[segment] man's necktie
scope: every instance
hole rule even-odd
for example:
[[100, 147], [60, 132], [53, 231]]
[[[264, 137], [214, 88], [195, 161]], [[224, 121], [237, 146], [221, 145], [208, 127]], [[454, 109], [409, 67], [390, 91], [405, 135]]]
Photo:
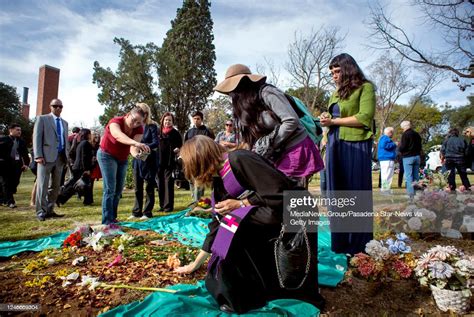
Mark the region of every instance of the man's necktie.
[[63, 146], [62, 142], [63, 140], [61, 132], [61, 122], [60, 118], [56, 118], [56, 127], [58, 139], [58, 152], [62, 152], [63, 150]]

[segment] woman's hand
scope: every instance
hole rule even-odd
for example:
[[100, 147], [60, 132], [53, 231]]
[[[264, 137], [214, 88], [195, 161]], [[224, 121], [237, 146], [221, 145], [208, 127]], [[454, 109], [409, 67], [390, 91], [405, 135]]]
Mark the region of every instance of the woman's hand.
[[203, 250], [201, 250], [194, 261], [191, 263], [187, 265], [176, 268], [174, 271], [181, 274], [189, 274], [195, 271], [201, 267], [202, 265], [210, 255], [211, 254]]
[[229, 199], [225, 200], [216, 204], [214, 210], [223, 216], [231, 212], [236, 209], [240, 208], [240, 201], [238, 200], [232, 199]]
[[148, 153], [150, 152], [150, 150], [149, 146], [143, 143], [138, 142], [137, 141], [135, 145], [134, 145], [137, 149], [145, 152]]
[[321, 118], [320, 120], [320, 124], [323, 126], [328, 127], [335, 124], [334, 123], [334, 122], [332, 118]]
[[187, 265], [178, 267], [174, 270], [176, 273], [183, 274], [189, 274], [197, 270], [200, 267], [194, 262], [191, 263]]

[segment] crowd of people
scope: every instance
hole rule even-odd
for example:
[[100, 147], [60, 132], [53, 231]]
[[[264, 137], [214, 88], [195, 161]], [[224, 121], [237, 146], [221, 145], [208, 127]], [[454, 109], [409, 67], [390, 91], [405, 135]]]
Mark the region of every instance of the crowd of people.
[[[285, 93], [266, 82], [266, 76], [252, 73], [246, 65], [236, 64], [228, 67], [224, 80], [213, 89], [230, 97], [232, 104], [232, 117], [225, 121], [224, 131], [215, 135], [204, 123], [203, 113], [199, 111], [192, 113], [193, 126], [183, 136], [174, 128], [175, 118], [171, 112], [164, 113], [158, 123], [152, 120], [149, 105], [137, 103], [127, 114], [110, 119], [102, 135], [85, 128], [72, 130], [74, 134], [68, 135], [68, 124], [61, 116], [63, 105], [60, 99], [51, 100], [51, 113], [37, 117], [33, 134], [33, 164], [36, 174], [34, 203], [38, 220], [64, 216], [55, 212], [53, 207], [63, 205], [78, 192], [84, 199], [84, 206], [93, 204], [93, 181], [103, 178], [102, 224], [118, 223], [117, 214], [126, 176], [129, 154], [133, 157], [135, 202], [129, 219], [150, 219], [155, 208], [155, 192], [158, 188], [159, 211], [170, 212], [174, 210], [174, 178], [180, 157], [186, 178], [191, 182], [192, 201], [199, 201], [206, 187], [212, 188], [212, 220], [200, 253], [193, 262], [175, 270], [183, 275], [198, 270], [209, 258], [206, 287], [225, 313], [243, 313], [262, 306], [269, 300], [280, 298], [295, 298], [309, 302], [321, 309], [325, 303], [318, 291], [317, 246], [318, 234], [304, 231], [309, 248], [307, 271], [297, 287], [285, 287], [276, 258], [274, 242], [284, 233], [292, 240], [297, 234], [284, 231], [282, 224], [286, 210], [283, 205], [284, 191], [291, 190], [307, 191], [311, 177], [317, 173], [321, 175], [321, 187], [327, 195], [334, 196], [341, 192], [359, 191], [369, 193], [363, 207], [372, 209], [372, 165], [375, 131], [374, 119], [376, 107], [375, 87], [349, 54], [340, 54], [332, 59], [329, 67], [336, 89], [330, 97], [327, 111], [321, 114], [319, 120], [324, 132], [321, 145], [314, 142]], [[397, 159], [401, 159], [409, 199], [415, 195], [413, 183], [419, 179], [422, 139], [407, 120], [400, 123], [403, 131], [400, 142], [393, 141], [394, 128], [387, 127], [378, 141], [376, 151], [380, 165], [381, 192], [389, 195]], [[30, 163], [26, 146], [20, 138], [21, 128], [13, 123], [9, 128], [10, 135], [0, 139], [0, 179], [1, 203], [11, 208], [16, 207], [14, 197], [21, 174]], [[373, 239], [373, 218], [369, 216], [356, 219], [335, 217], [330, 219], [332, 251], [350, 256], [364, 251], [366, 243]], [[471, 189], [466, 174], [466, 164], [472, 164], [473, 130], [469, 127], [464, 134], [470, 138], [468, 142], [452, 128], [442, 146], [441, 153], [445, 168], [450, 171], [449, 182], [450, 190], [456, 190], [454, 174], [456, 169], [462, 179], [464, 191]], [[361, 229], [356, 232], [343, 230], [355, 221]], [[324, 149], [324, 161], [319, 148]]]
[[[385, 128], [383, 134], [378, 141], [377, 148], [377, 159], [380, 165], [380, 188], [382, 194], [391, 194], [392, 181], [396, 166], [396, 162], [399, 161], [399, 168], [400, 178], [405, 176], [406, 190], [411, 201], [415, 194], [415, 186], [420, 178], [420, 171], [423, 167], [424, 155], [422, 148], [422, 140], [418, 132], [413, 129], [410, 121], [404, 121], [399, 125], [403, 132], [401, 136], [400, 142], [393, 141], [394, 131], [394, 127], [389, 127]], [[449, 171], [448, 178], [448, 187], [446, 191], [453, 192], [457, 189], [455, 178], [457, 172], [461, 180], [462, 184], [459, 191], [471, 191], [471, 185], [467, 175], [467, 169], [473, 170], [474, 156], [474, 140], [471, 127], [464, 129], [464, 137], [461, 136], [458, 128], [451, 128], [441, 146], [440, 156], [440, 160], [442, 164], [441, 172], [445, 172]], [[398, 186], [401, 187], [400, 181]]]

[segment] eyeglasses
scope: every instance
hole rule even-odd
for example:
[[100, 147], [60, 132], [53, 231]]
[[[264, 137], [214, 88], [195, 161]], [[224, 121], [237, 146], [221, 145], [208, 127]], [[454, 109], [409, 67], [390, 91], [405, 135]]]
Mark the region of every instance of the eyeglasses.
[[61, 108], [62, 110], [63, 106], [64, 105], [52, 105], [53, 108]]
[[131, 118], [131, 123], [134, 124], [140, 125], [143, 124], [143, 119], [141, 120], [138, 118], [132, 113], [131, 116], [132, 120]]
[[341, 72], [341, 70], [339, 69], [335, 69], [330, 71], [330, 75], [333, 76], [336, 74], [340, 74]]

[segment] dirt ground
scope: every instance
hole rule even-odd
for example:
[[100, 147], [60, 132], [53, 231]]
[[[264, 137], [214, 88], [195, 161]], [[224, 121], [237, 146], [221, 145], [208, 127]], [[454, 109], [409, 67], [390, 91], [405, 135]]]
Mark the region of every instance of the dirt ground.
[[[65, 288], [61, 286], [61, 280], [54, 280], [42, 286], [26, 287], [24, 283], [36, 277], [46, 276], [62, 269], [72, 270], [71, 261], [33, 272], [38, 275], [25, 275], [18, 269], [0, 271], [0, 303], [40, 303], [42, 309], [38, 312], [26, 312], [17, 315], [26, 316], [37, 315], [58, 316], [95, 316], [114, 307], [142, 299], [148, 295], [147, 291], [124, 289], [108, 289], [98, 288], [93, 291], [73, 285]], [[326, 301], [326, 307], [322, 312], [322, 316], [413, 316], [444, 315], [437, 308], [429, 290], [419, 288], [416, 282], [397, 282], [383, 286], [371, 296], [367, 296], [357, 285], [344, 282], [335, 288], [322, 287], [321, 292]], [[121, 265], [107, 268], [107, 264], [116, 256], [117, 250], [108, 250], [98, 254], [90, 249], [80, 248], [77, 253], [88, 257], [87, 265], [76, 267], [81, 274], [87, 274], [100, 277], [105, 283], [123, 283], [127, 285], [161, 287], [181, 283], [193, 284], [204, 277], [206, 269], [202, 268], [190, 276], [182, 276], [175, 273], [166, 264], [166, 255], [150, 252], [131, 256]], [[469, 254], [474, 254], [474, 240], [456, 240], [437, 237], [412, 241], [412, 247], [418, 254], [436, 245], [454, 245]], [[1, 268], [13, 263], [24, 263], [37, 257], [37, 253], [29, 252], [10, 259], [4, 259], [0, 263]], [[133, 234], [149, 236], [148, 239], [154, 239], [153, 232], [132, 231]], [[167, 246], [170, 251], [183, 246], [176, 242], [172, 242]], [[189, 258], [194, 257], [193, 251], [189, 253]], [[148, 241], [145, 245], [150, 246]]]
[[[438, 309], [429, 289], [421, 288], [416, 281], [401, 281], [392, 283], [388, 285], [382, 285], [380, 289], [371, 296], [364, 295], [356, 285], [343, 282], [335, 288], [322, 288], [321, 292], [326, 301], [326, 307], [322, 314], [324, 316], [433, 316], [450, 316], [450, 313], [444, 313]], [[438, 245], [452, 245], [468, 254], [474, 254], [474, 240], [465, 240], [449, 239], [437, 236], [433, 236], [418, 240], [412, 241], [411, 246], [417, 256], [432, 247]], [[474, 302], [471, 300], [471, 310], [468, 315], [474, 315]]]

